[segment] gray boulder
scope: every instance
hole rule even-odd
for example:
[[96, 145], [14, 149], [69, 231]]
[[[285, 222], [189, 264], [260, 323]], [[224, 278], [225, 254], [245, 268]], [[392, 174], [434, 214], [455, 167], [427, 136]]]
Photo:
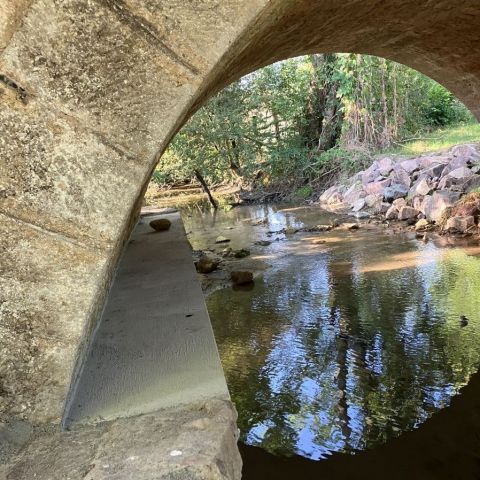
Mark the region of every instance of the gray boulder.
[[366, 194], [361, 184], [353, 184], [347, 189], [343, 195], [343, 201], [352, 205], [360, 199], [365, 198]]
[[370, 208], [374, 207], [377, 203], [382, 202], [383, 198], [383, 196], [381, 195], [370, 194], [365, 197], [365, 201], [366, 207]]
[[412, 159], [408, 160], [405, 160], [400, 163], [400, 165], [406, 172], [410, 174], [417, 170], [419, 170], [420, 166], [418, 159]]
[[390, 173], [394, 169], [395, 163], [391, 158], [387, 157], [385, 157], [378, 161], [378, 170], [382, 176], [387, 177]]
[[386, 213], [386, 219], [389, 220], [394, 220], [398, 219], [398, 210], [396, 207], [392, 205], [388, 210]]
[[412, 207], [405, 206], [405, 207], [400, 208], [398, 215], [398, 220], [407, 220], [415, 218], [419, 215], [419, 211]]
[[466, 233], [473, 230], [476, 226], [474, 216], [463, 217], [459, 216], [455, 216], [448, 219], [445, 226], [445, 230], [451, 233]]
[[462, 183], [461, 187], [463, 192], [468, 193], [474, 189], [480, 188], [480, 175], [472, 175], [466, 182]]
[[443, 172], [445, 168], [445, 164], [434, 164], [423, 170], [420, 173], [432, 178], [441, 177]]
[[447, 190], [440, 191], [434, 192], [432, 196], [426, 196], [424, 202], [426, 202], [423, 206], [425, 214], [428, 220], [431, 220], [437, 222], [439, 221], [446, 208], [453, 206], [459, 199], [461, 195], [459, 192], [454, 192]]
[[362, 182], [365, 186], [366, 185], [372, 182], [379, 176], [378, 163], [376, 160], [368, 169], [363, 172], [362, 178]]
[[411, 197], [420, 196], [425, 196], [429, 194], [432, 190], [431, 186], [430, 185], [425, 178], [417, 182], [410, 190], [409, 194]]
[[357, 212], [361, 210], [365, 207], [366, 203], [364, 198], [360, 198], [354, 202], [352, 206], [352, 210], [353, 212]]
[[383, 190], [383, 197], [386, 202], [392, 202], [397, 199], [405, 197], [408, 195], [408, 189], [405, 185], [401, 184], [393, 184]]
[[392, 178], [392, 183], [404, 185], [407, 189], [410, 188], [411, 182], [411, 178], [407, 171], [404, 169], [398, 164], [396, 164], [393, 171], [390, 176], [391, 180]]

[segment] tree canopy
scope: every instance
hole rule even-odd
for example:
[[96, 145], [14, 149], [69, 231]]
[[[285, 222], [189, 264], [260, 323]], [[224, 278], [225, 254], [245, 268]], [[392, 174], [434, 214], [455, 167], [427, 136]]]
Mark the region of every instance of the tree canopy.
[[231, 182], [241, 185], [270, 185], [281, 182], [297, 187], [321, 181], [333, 173], [342, 171], [348, 174], [369, 154], [386, 149], [434, 128], [472, 120], [471, 114], [450, 92], [429, 78], [407, 67], [381, 58], [354, 54], [318, 54], [286, 60], [261, 69], [228, 86], [193, 116], [176, 137], [154, 173], [154, 180], [162, 185], [189, 181], [200, 176], [210, 185]]

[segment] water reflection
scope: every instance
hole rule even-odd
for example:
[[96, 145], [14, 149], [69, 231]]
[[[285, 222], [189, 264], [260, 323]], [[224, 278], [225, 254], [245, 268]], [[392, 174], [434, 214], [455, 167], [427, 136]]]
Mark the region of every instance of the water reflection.
[[[352, 452], [376, 446], [422, 423], [437, 410], [448, 405], [451, 398], [478, 368], [480, 361], [480, 259], [468, 254], [478, 253], [476, 245], [469, 250], [439, 248], [433, 243], [424, 244], [402, 234], [393, 237], [377, 231], [335, 232], [327, 234], [304, 234], [272, 245], [266, 252], [276, 258], [272, 266], [250, 291], [221, 290], [211, 295], [207, 302], [231, 394], [239, 412], [239, 426], [243, 441], [281, 455], [297, 454], [313, 459], [323, 459], [332, 452]], [[234, 213], [223, 214], [207, 227], [210, 235], [222, 234], [224, 228], [235, 227], [234, 237], [240, 248], [279, 225], [303, 226], [317, 219], [319, 212], [242, 209]], [[206, 218], [197, 220], [192, 243], [205, 241], [202, 225]], [[260, 229], [252, 228], [246, 219], [269, 216], [270, 222]], [[469, 325], [462, 329], [459, 320], [460, 314], [468, 317]]]

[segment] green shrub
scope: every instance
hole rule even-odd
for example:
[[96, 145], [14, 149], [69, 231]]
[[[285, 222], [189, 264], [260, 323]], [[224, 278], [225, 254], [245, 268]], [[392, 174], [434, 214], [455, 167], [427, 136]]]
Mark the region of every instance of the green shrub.
[[313, 194], [313, 190], [311, 186], [310, 185], [306, 185], [301, 187], [296, 190], [294, 195], [299, 198], [307, 199], [308, 198]]

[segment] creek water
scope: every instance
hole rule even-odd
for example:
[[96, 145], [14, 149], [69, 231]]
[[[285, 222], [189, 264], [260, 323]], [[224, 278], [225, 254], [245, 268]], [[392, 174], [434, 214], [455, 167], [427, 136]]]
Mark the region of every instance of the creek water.
[[[354, 232], [338, 229], [325, 233], [298, 233], [286, 236], [278, 232], [287, 225], [297, 228], [329, 223], [334, 216], [317, 208], [297, 208], [277, 206], [251, 206], [216, 213], [194, 212], [184, 213], [185, 224], [194, 250], [213, 246], [218, 234], [230, 238], [232, 248], [249, 248], [253, 257], [270, 265], [251, 288], [243, 289], [224, 288], [213, 293], [206, 299], [230, 393], [238, 411], [241, 443], [280, 457], [303, 457], [310, 460], [323, 460], [337, 453], [354, 454], [363, 450], [374, 449], [405, 432], [416, 429], [436, 412], [447, 407], [480, 366], [480, 248], [479, 242], [458, 244], [444, 238], [424, 243], [410, 233], [396, 233], [381, 226], [361, 228]], [[254, 246], [258, 240], [272, 241], [268, 246]]]

